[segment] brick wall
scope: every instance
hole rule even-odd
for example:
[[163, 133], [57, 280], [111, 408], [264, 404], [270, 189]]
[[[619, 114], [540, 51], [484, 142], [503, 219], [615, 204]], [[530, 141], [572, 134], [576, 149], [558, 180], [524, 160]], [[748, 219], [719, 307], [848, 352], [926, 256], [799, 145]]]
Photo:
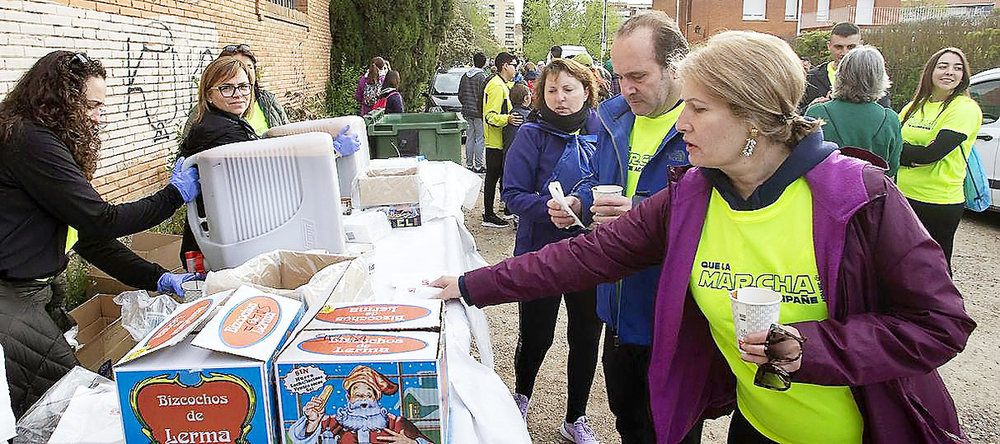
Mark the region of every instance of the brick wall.
[[263, 0], [112, 0], [18, 1], [0, 0], [0, 97], [6, 95], [23, 73], [40, 57], [56, 49], [83, 51], [103, 62], [108, 71], [108, 96], [104, 113], [107, 124], [98, 169], [92, 184], [107, 200], [124, 203], [150, 194], [163, 187], [169, 177], [168, 162], [177, 151], [179, 130], [197, 99], [196, 85], [205, 66], [215, 58], [226, 43], [247, 43], [254, 49], [263, 86], [289, 107], [323, 91], [328, 77], [330, 42], [328, 3], [317, 0], [298, 0], [299, 7], [294, 11]]

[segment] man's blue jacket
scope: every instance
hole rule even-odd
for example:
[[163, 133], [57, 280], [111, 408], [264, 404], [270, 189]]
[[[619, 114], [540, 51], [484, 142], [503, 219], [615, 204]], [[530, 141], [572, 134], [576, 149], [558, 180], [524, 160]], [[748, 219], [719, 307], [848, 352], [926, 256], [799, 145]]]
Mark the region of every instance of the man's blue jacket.
[[[620, 342], [647, 346], [651, 345], [651, 330], [654, 300], [661, 268], [659, 264], [615, 283], [598, 285], [597, 291], [597, 309], [599, 317], [616, 331]], [[616, 96], [602, 103], [598, 108], [598, 117], [601, 124], [596, 151], [591, 160], [591, 167], [594, 172], [594, 179], [585, 181], [572, 192], [580, 199], [584, 224], [588, 224], [593, 220], [589, 209], [593, 203], [591, 186], [601, 184], [616, 184], [624, 187], [627, 179], [627, 161], [630, 149], [630, 135], [635, 118], [624, 97]], [[681, 134], [672, 128], [640, 174], [633, 200], [633, 208], [646, 198], [665, 188], [668, 182], [668, 167], [688, 165], [687, 153]]]

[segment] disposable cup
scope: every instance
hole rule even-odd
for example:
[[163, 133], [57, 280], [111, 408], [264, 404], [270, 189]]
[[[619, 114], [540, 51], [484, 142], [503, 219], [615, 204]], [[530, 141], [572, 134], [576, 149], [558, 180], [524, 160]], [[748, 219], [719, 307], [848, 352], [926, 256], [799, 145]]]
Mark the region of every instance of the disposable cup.
[[780, 314], [780, 305], [783, 297], [780, 293], [767, 289], [752, 287], [744, 287], [730, 292], [730, 297], [737, 344], [738, 349], [740, 339], [750, 333], [768, 330], [771, 324], [778, 323]]
[[353, 243], [348, 245], [348, 252], [353, 255], [363, 258], [367, 265], [369, 275], [373, 274], [375, 270], [375, 245], [368, 243]]
[[593, 198], [595, 201], [601, 196], [621, 196], [623, 192], [623, 187], [618, 185], [597, 185], [592, 187]]
[[189, 280], [182, 283], [181, 286], [184, 291], [184, 301], [187, 302], [199, 299], [204, 296], [204, 280]]

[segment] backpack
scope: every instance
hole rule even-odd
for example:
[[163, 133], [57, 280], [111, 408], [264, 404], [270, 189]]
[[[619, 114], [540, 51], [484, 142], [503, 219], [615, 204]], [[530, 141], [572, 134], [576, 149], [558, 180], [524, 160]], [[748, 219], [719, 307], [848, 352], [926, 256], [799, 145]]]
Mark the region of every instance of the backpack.
[[973, 211], [980, 212], [984, 211], [991, 206], [991, 197], [988, 178], [977, 153], [974, 146], [970, 150], [968, 157], [965, 156], [966, 152], [960, 145], [963, 157], [966, 159], [966, 176], [963, 184], [965, 199], [965, 207]]
[[394, 95], [400, 95], [399, 91], [392, 91], [392, 92], [383, 96], [378, 98], [374, 103], [371, 109], [373, 111], [377, 109], [385, 109], [387, 105], [388, 98]]
[[365, 84], [363, 90], [363, 104], [374, 107], [382, 90], [382, 84], [381, 79], [374, 82], [369, 82], [367, 78], [365, 78]]

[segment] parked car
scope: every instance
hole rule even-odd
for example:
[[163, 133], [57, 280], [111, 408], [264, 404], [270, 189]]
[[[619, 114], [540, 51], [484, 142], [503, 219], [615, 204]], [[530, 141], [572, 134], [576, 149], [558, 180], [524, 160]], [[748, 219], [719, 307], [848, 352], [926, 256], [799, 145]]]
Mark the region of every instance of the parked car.
[[980, 106], [983, 116], [983, 121], [975, 145], [978, 154], [989, 179], [989, 183], [993, 205], [990, 210], [1000, 211], [1000, 119], [1000, 76], [1000, 66], [971, 76], [969, 91], [971, 96]]
[[461, 112], [462, 106], [458, 98], [458, 91], [461, 78], [471, 68], [467, 67], [460, 67], [438, 72], [433, 78], [429, 90], [425, 95], [427, 99], [425, 108], [425, 112], [437, 112], [448, 111]]

